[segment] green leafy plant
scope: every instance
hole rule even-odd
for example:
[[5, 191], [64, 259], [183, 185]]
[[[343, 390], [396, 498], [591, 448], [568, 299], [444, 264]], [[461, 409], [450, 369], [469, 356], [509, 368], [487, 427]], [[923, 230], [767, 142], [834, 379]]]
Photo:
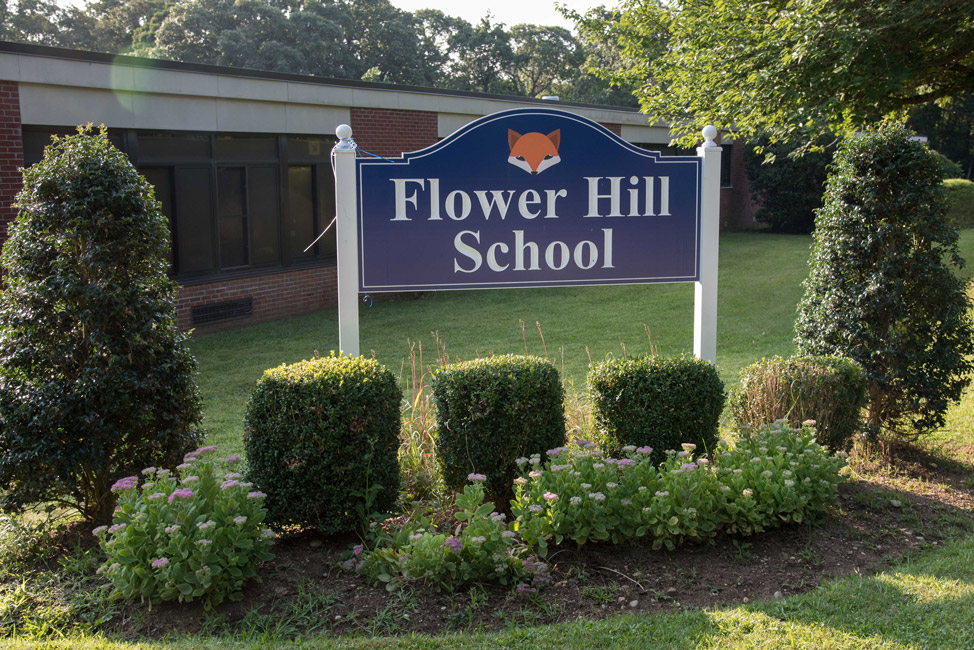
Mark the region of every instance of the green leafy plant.
[[[815, 226], [815, 211], [821, 207], [828, 167], [832, 158], [832, 150], [806, 151], [800, 156], [791, 155], [801, 148], [804, 143], [770, 143], [765, 140], [758, 140], [759, 152], [750, 147], [744, 148], [747, 173], [752, 196], [758, 206], [755, 216], [756, 221], [768, 224], [772, 232], [793, 233], [811, 233]], [[826, 144], [823, 138], [819, 140], [819, 146]]]
[[842, 449], [861, 428], [861, 412], [866, 402], [866, 378], [859, 363], [838, 357], [794, 357], [787, 359], [775, 357], [763, 360], [742, 369], [738, 386], [731, 391], [730, 410], [739, 427], [753, 427], [785, 419], [793, 425], [809, 420], [815, 421], [820, 441], [833, 449]]
[[718, 437], [718, 421], [725, 402], [724, 386], [714, 366], [705, 361], [688, 357], [670, 358], [644, 356], [628, 359], [610, 359], [591, 366], [588, 377], [588, 386], [595, 424], [605, 450], [614, 452], [626, 445], [653, 447], [653, 461], [658, 463], [665, 459], [665, 451], [679, 449], [682, 443], [693, 443], [703, 452], [714, 450]]
[[385, 512], [393, 508], [399, 495], [400, 477], [398, 461], [401, 392], [392, 373], [372, 359], [332, 355], [266, 370], [257, 384], [248, 403], [245, 418], [245, 443], [248, 460], [248, 478], [267, 493], [268, 523], [276, 527], [291, 525], [312, 526], [325, 533], [352, 531], [364, 525], [372, 511]]
[[723, 529], [730, 534], [749, 535], [787, 523], [802, 523], [814, 518], [837, 498], [837, 486], [844, 480], [840, 472], [846, 464], [847, 454], [841, 451], [833, 454], [816, 442], [814, 425], [809, 422], [794, 428], [781, 421], [771, 425], [759, 427], [752, 431], [742, 430], [744, 436], [732, 450], [724, 450], [715, 460], [721, 485], [717, 501], [724, 522]]
[[815, 429], [809, 424], [793, 429], [781, 422], [748, 434], [733, 451], [722, 450], [713, 461], [695, 455], [695, 445], [686, 442], [680, 452], [670, 452], [661, 467], [653, 463], [651, 448], [626, 446], [624, 458], [604, 457], [595, 445], [587, 440], [549, 451], [549, 460], [542, 465], [540, 458], [523, 459], [527, 475], [517, 479], [517, 497], [512, 506], [516, 530], [526, 543], [538, 546], [542, 555], [547, 553], [549, 540], [557, 544], [569, 539], [580, 545], [593, 541], [619, 543], [649, 537], [653, 548], [672, 549], [685, 542], [706, 540], [721, 532], [748, 535], [789, 522], [806, 522], [836, 497], [836, 486], [842, 479], [838, 471], [845, 465], [845, 453], [834, 455], [815, 442]]
[[564, 396], [557, 370], [549, 361], [537, 357], [506, 355], [454, 364], [437, 371], [433, 379], [433, 391], [437, 414], [437, 447], [445, 484], [452, 489], [460, 489], [470, 472], [486, 475], [485, 490], [487, 497], [503, 508], [513, 495], [512, 482], [516, 474], [515, 459], [564, 444], [565, 423], [562, 405]]
[[140, 487], [137, 475], [120, 479], [111, 487], [119, 496], [112, 526], [99, 526], [93, 531], [107, 557], [100, 570], [113, 584], [113, 597], [186, 602], [200, 599], [208, 610], [228, 598], [238, 600], [245, 581], [256, 576], [258, 564], [274, 557], [268, 552], [275, 534], [263, 527], [265, 495], [241, 480], [241, 475], [233, 470], [241, 460], [232, 456], [224, 462], [212, 460], [216, 447], [208, 446], [188, 454], [176, 472], [150, 467], [143, 470], [144, 480]]
[[197, 367], [176, 324], [176, 285], [168, 276], [169, 228], [150, 187], [122, 153], [112, 147], [104, 129], [97, 133], [89, 127], [70, 137], [54, 139], [41, 161], [24, 171], [24, 186], [17, 199], [20, 211], [1, 253], [4, 277], [0, 298], [0, 508], [16, 511], [31, 503], [54, 501], [78, 509], [87, 519], [104, 523], [111, 519], [115, 496], [109, 489], [116, 478], [151, 464], [172, 466], [201, 440], [202, 403], [195, 381]]
[[402, 526], [389, 532], [378, 528], [375, 542], [370, 549], [363, 544], [355, 546], [343, 565], [346, 570], [358, 571], [374, 582], [383, 583], [391, 591], [407, 584], [418, 582], [448, 589], [473, 581], [495, 581], [505, 585], [517, 584], [519, 591], [535, 592], [550, 581], [547, 564], [531, 556], [528, 548], [508, 526], [503, 513], [496, 513], [492, 503], [484, 501], [484, 474], [470, 474], [470, 481], [456, 497], [456, 530], [441, 531], [428, 516], [422, 515], [412, 518]]
[[525, 459], [535, 468], [517, 480], [517, 496], [512, 508], [518, 532], [529, 544], [538, 544], [542, 555], [547, 553], [547, 541], [551, 540], [558, 544], [567, 539], [582, 545], [590, 541], [609, 541], [617, 544], [648, 535], [655, 550], [664, 546], [670, 550], [687, 540], [702, 540], [714, 535], [719, 524], [713, 502], [717, 489], [716, 478], [706, 458], [693, 462], [693, 443], [686, 443], [686, 449], [671, 453], [660, 468], [655, 464], [651, 447], [626, 446], [624, 458], [605, 457], [594, 444], [588, 441], [580, 441], [569, 446], [550, 450], [549, 461], [542, 466], [539, 458]]
[[947, 222], [941, 163], [924, 144], [911, 139], [911, 133], [898, 126], [890, 125], [846, 139], [839, 148], [828, 181], [824, 207], [819, 212], [809, 274], [795, 327], [795, 340], [799, 355], [842, 355], [858, 361], [868, 378], [868, 428], [874, 435], [883, 432], [913, 439], [942, 425], [948, 405], [958, 399], [970, 380], [974, 333], [969, 312], [970, 302], [960, 281], [949, 268], [963, 266], [957, 247], [957, 231]]

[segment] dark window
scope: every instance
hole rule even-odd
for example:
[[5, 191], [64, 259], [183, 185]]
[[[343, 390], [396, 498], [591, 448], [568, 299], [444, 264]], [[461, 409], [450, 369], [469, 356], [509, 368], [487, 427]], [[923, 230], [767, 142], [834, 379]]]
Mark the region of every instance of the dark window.
[[289, 159], [300, 161], [311, 160], [320, 161], [329, 161], [331, 149], [336, 141], [332, 138], [314, 138], [288, 137], [287, 142]]
[[190, 135], [164, 134], [138, 134], [138, 154], [140, 163], [151, 161], [167, 162], [205, 160], [210, 159], [210, 138], [206, 135]]
[[720, 186], [729, 188], [733, 186], [731, 174], [732, 168], [732, 155], [734, 144], [722, 144], [721, 161], [721, 169]]
[[[169, 218], [172, 235], [170, 258], [174, 274], [180, 281], [197, 281], [228, 273], [233, 274], [259, 269], [273, 269], [336, 259], [334, 226], [308, 252], [304, 251], [334, 217], [334, 182], [329, 155], [336, 139], [330, 136], [291, 136], [164, 132], [143, 132], [122, 129], [108, 132], [111, 142], [130, 157], [154, 189], [164, 214]], [[27, 167], [40, 160], [52, 134], [67, 135], [76, 131], [71, 127], [23, 127], [24, 156]]]
[[252, 247], [251, 262], [256, 265], [279, 262], [281, 257], [280, 244], [280, 167], [250, 166], [247, 171], [248, 212], [251, 224], [251, 235]]
[[222, 167], [218, 169], [218, 189], [220, 248], [220, 268], [227, 269], [244, 266], [249, 263], [249, 259], [246, 190], [246, 171], [244, 167]]
[[285, 225], [285, 235], [287, 243], [287, 251], [290, 257], [295, 260], [313, 258], [315, 254], [315, 248], [304, 251], [314, 240], [318, 234], [316, 230], [314, 185], [311, 166], [293, 166], [288, 169], [289, 203], [288, 218]]
[[177, 240], [177, 265], [176, 272], [179, 274], [211, 271], [215, 269], [213, 245], [213, 231], [211, 215], [212, 186], [209, 167], [176, 167], [175, 172], [175, 217]]
[[[156, 200], [161, 204], [162, 211], [169, 219], [171, 233], [175, 233], [175, 225], [172, 219], [174, 212], [173, 207], [172, 180], [171, 167], [149, 167], [139, 170], [153, 187]], [[174, 243], [178, 237], [173, 235], [168, 258], [171, 265], [174, 261]]]
[[[315, 165], [316, 191], [316, 203], [319, 216], [319, 232], [328, 226], [336, 216], [335, 195], [335, 182], [332, 170], [330, 165]], [[332, 225], [330, 229], [318, 242], [318, 259], [337, 260], [337, 252], [336, 227]]]
[[272, 136], [259, 137], [241, 136], [221, 136], [215, 138], [215, 155], [218, 160], [225, 161], [245, 161], [278, 160], [277, 138]]

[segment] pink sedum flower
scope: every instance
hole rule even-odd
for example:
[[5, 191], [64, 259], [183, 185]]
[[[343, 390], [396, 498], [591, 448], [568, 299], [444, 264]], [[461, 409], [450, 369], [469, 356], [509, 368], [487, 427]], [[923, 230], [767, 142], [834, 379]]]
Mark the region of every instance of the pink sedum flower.
[[171, 503], [178, 499], [187, 499], [192, 498], [194, 494], [192, 490], [188, 488], [183, 488], [172, 491], [168, 498], [168, 502]]

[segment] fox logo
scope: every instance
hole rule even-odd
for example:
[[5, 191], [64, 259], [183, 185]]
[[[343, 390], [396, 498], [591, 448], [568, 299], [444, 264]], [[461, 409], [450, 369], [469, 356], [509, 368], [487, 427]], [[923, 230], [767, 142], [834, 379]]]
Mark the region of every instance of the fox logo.
[[546, 135], [539, 132], [530, 132], [523, 135], [509, 129], [508, 135], [510, 150], [509, 163], [535, 175], [556, 164], [561, 161], [558, 151], [560, 140], [560, 128]]

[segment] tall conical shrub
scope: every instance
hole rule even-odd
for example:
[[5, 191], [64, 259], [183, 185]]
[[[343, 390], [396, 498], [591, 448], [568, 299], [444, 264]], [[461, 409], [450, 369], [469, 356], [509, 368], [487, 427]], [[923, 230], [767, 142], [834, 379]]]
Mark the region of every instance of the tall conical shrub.
[[868, 380], [868, 425], [873, 430], [914, 437], [943, 425], [949, 402], [957, 400], [969, 382], [974, 344], [968, 297], [952, 269], [964, 264], [957, 251], [957, 231], [947, 222], [941, 163], [936, 155], [900, 126], [888, 126], [850, 138], [839, 147], [827, 182], [824, 206], [818, 211], [810, 273], [798, 312], [794, 338], [800, 355], [845, 355], [862, 365]]
[[122, 153], [112, 147], [105, 132], [86, 127], [71, 137], [55, 140], [46, 150], [43, 160], [24, 171], [24, 188], [18, 196], [19, 214], [1, 254], [5, 281], [0, 296], [0, 508], [13, 511], [31, 503], [54, 501], [75, 506], [90, 520], [110, 521], [114, 502], [110, 487], [115, 480], [150, 465], [173, 465], [200, 440], [201, 400], [195, 381], [196, 365], [175, 322], [176, 285], [167, 275], [168, 225], [151, 188]]

